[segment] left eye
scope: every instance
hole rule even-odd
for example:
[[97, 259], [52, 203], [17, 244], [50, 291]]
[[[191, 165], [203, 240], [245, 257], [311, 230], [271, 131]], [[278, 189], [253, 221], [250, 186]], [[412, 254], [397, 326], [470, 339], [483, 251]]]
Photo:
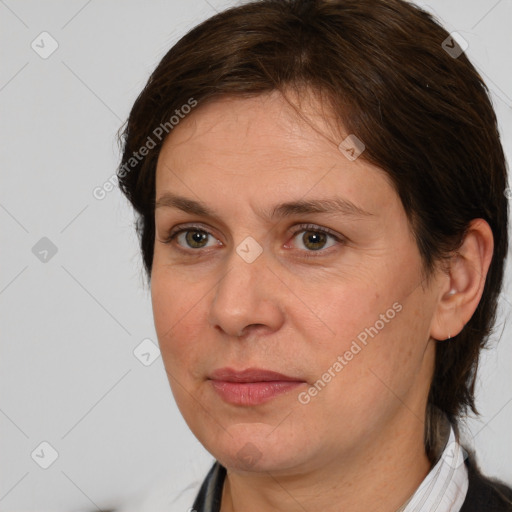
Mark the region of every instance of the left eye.
[[[318, 229], [304, 229], [296, 233], [292, 239], [296, 241], [295, 244], [300, 243], [304, 246], [306, 250], [311, 251], [316, 251], [328, 248], [334, 245], [337, 241], [335, 236], [331, 234], [317, 228]], [[332, 241], [331, 245], [325, 246], [329, 241], [329, 237]]]

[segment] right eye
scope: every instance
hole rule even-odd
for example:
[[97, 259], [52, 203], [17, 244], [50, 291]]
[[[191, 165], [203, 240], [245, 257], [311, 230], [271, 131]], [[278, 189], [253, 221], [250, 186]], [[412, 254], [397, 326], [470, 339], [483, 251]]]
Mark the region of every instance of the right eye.
[[[171, 244], [175, 239], [180, 247], [186, 250], [192, 249], [192, 250], [204, 248], [222, 244], [222, 243], [215, 239], [211, 233], [197, 226], [187, 226], [180, 229], [172, 229], [168, 236], [162, 243]], [[212, 243], [208, 245], [209, 237], [212, 238]]]

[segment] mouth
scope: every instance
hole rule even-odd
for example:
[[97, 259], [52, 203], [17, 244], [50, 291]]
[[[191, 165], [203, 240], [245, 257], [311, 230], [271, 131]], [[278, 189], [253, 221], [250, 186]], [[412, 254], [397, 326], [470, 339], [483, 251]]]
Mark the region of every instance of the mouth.
[[277, 372], [256, 368], [250, 368], [240, 371], [229, 368], [222, 368], [212, 372], [208, 378], [213, 388], [222, 399], [228, 403], [235, 405], [246, 406], [252, 406], [262, 404], [296, 388], [296, 387], [307, 382], [299, 378], [282, 374]]

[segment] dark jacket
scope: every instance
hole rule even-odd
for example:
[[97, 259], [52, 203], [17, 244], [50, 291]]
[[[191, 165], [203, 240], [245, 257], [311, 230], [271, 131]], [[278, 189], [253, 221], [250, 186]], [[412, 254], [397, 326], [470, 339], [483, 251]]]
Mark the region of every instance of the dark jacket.
[[482, 474], [478, 468], [473, 455], [469, 455], [465, 462], [468, 473], [469, 484], [467, 494], [460, 512], [508, 512], [512, 511], [512, 488], [497, 480], [486, 477]]

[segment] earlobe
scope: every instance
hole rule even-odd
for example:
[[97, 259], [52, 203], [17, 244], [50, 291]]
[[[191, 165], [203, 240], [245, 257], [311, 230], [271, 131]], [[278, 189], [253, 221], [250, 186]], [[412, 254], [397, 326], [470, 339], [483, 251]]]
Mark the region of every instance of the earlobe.
[[460, 333], [475, 311], [483, 293], [487, 274], [492, 258], [494, 244], [492, 230], [486, 221], [482, 219], [474, 219], [470, 224], [462, 245], [453, 255], [448, 264], [448, 268], [445, 275], [441, 281], [438, 300], [432, 321], [430, 336], [437, 340], [445, 340], [453, 337]]

